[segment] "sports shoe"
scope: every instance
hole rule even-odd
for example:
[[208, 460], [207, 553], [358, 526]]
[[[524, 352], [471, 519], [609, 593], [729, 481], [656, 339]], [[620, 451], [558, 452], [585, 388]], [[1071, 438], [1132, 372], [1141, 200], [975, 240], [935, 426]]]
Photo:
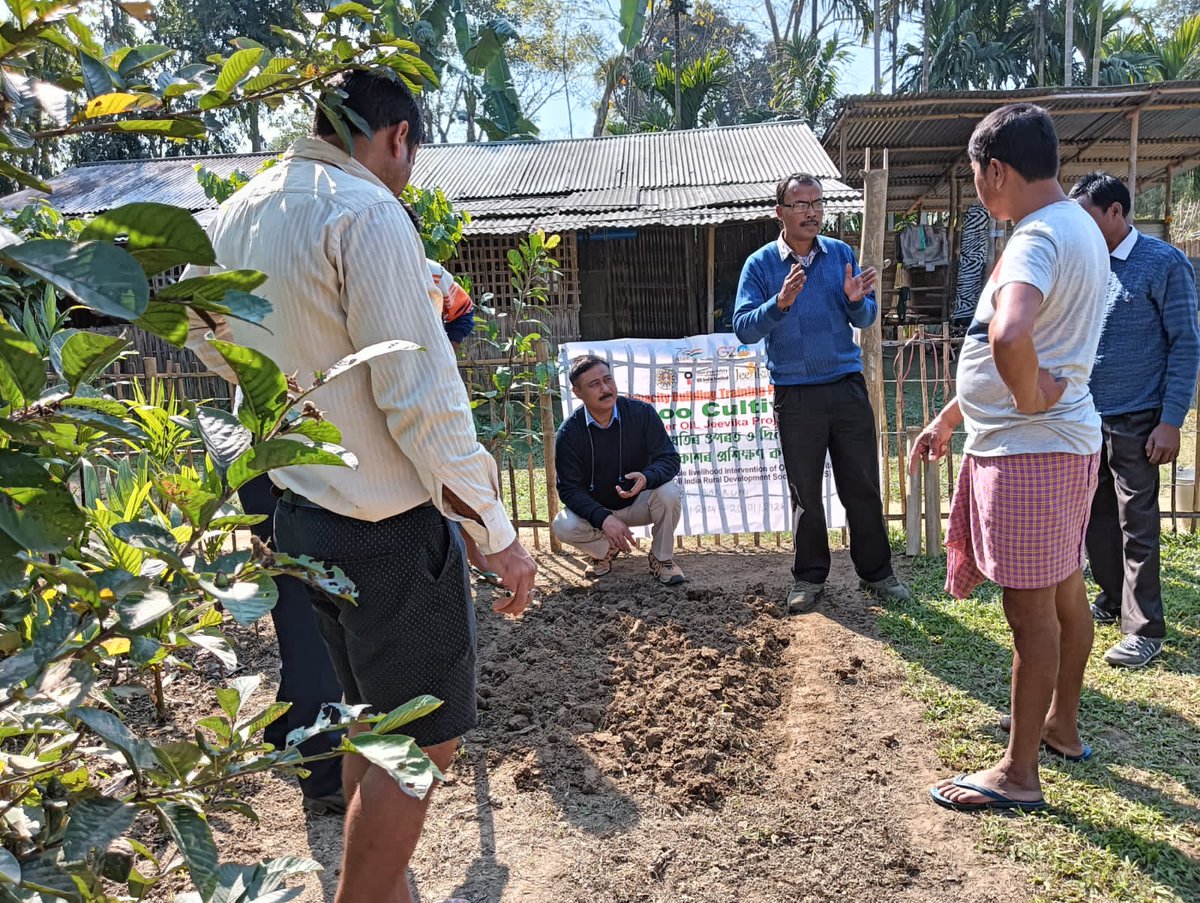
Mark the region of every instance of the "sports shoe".
[[1163, 639], [1141, 637], [1135, 635], [1125, 636], [1124, 638], [1105, 653], [1104, 660], [1110, 665], [1129, 668], [1138, 668], [1146, 666], [1162, 652]]
[[1101, 625], [1109, 625], [1116, 624], [1118, 620], [1118, 616], [1100, 605], [1099, 603], [1093, 603], [1090, 607], [1094, 623]]
[[788, 594], [786, 602], [788, 614], [795, 614], [811, 612], [816, 606], [824, 594], [825, 588], [824, 584], [817, 584], [796, 580], [793, 584]]
[[651, 553], [649, 559], [649, 568], [651, 572], [659, 582], [665, 585], [677, 585], [683, 583], [685, 579], [684, 573], [672, 559], [660, 561]]
[[317, 816], [328, 815], [344, 815], [346, 811], [346, 802], [342, 791], [337, 791], [336, 793], [321, 797], [304, 796], [302, 804], [305, 811]]
[[874, 595], [881, 600], [887, 602], [913, 602], [913, 596], [909, 588], [893, 575], [876, 581], [860, 580], [860, 588]]
[[619, 551], [614, 547], [610, 547], [608, 554], [604, 558], [598, 559], [589, 558], [589, 564], [585, 571], [585, 575], [593, 578], [600, 578], [609, 574], [612, 568], [612, 563]]

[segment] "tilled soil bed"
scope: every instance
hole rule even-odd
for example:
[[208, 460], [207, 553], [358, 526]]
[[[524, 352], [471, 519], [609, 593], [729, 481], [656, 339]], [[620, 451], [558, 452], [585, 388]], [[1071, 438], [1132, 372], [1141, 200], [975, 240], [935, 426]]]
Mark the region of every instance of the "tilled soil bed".
[[[612, 575], [595, 585], [583, 577], [581, 562], [568, 556], [541, 555], [541, 600], [519, 623], [491, 615], [487, 589], [478, 597], [480, 726], [469, 738], [435, 801], [412, 875], [421, 903], [437, 903], [451, 895], [478, 903], [818, 901], [1019, 901], [1029, 898], [1027, 881], [1016, 867], [976, 851], [974, 822], [932, 807], [924, 789], [940, 772], [917, 702], [904, 695], [902, 665], [877, 639], [869, 601], [855, 588], [847, 556], [839, 552], [825, 603], [811, 616], [784, 617], [781, 602], [789, 581], [789, 554], [743, 548], [680, 555], [689, 583], [663, 589], [650, 579], [643, 554], [617, 561]], [[329, 817], [304, 817], [294, 782], [267, 776], [248, 789], [262, 820], [258, 825], [224, 815], [216, 821], [223, 858], [246, 860], [284, 855], [311, 856], [327, 869], [308, 880], [302, 901], [333, 901], [340, 855], [340, 823]], [[275, 652], [268, 621], [260, 629], [237, 634], [244, 668], [264, 672], [263, 701], [274, 691]], [[206, 714], [210, 678], [200, 672], [170, 688], [176, 723]]]

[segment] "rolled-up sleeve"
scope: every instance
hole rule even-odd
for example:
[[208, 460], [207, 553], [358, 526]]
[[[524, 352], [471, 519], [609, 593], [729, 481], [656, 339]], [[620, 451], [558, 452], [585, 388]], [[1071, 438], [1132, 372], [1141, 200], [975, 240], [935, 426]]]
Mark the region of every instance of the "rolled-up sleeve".
[[[440, 317], [430, 297], [430, 280], [422, 247], [412, 226], [398, 203], [378, 203], [347, 222], [336, 245], [337, 264], [343, 276], [343, 302], [348, 336], [358, 349], [391, 339], [409, 340], [422, 346], [423, 352], [398, 352], [374, 358], [368, 363], [373, 395], [398, 446], [413, 465], [437, 507], [450, 519], [460, 522], [486, 555], [499, 552], [516, 540], [516, 532], [502, 505], [495, 461], [478, 441], [468, 398]], [[478, 514], [481, 523], [452, 510], [447, 500], [448, 492]]]

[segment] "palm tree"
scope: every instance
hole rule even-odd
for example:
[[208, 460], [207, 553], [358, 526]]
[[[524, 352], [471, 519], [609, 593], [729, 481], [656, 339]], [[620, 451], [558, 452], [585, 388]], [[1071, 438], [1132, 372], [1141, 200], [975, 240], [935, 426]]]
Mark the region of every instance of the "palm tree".
[[974, 3], [969, 0], [926, 0], [927, 13], [922, 24], [922, 45], [906, 44], [900, 56], [902, 90], [908, 92], [919, 90], [952, 90], [1001, 89], [1025, 84], [1028, 78], [1030, 58], [1028, 43], [1031, 26], [1027, 5], [1005, 0], [984, 0]]
[[1149, 25], [1144, 25], [1142, 34], [1148, 50], [1155, 56], [1153, 80], [1200, 79], [1200, 14], [1196, 14], [1182, 22], [1176, 30], [1166, 38], [1160, 38]]
[[770, 108], [778, 117], [803, 119], [815, 131], [831, 116], [833, 105], [837, 97], [841, 68], [849, 58], [850, 42], [844, 41], [836, 30], [832, 36], [824, 40], [808, 35], [776, 46], [777, 58], [772, 67], [772, 78], [775, 89]]

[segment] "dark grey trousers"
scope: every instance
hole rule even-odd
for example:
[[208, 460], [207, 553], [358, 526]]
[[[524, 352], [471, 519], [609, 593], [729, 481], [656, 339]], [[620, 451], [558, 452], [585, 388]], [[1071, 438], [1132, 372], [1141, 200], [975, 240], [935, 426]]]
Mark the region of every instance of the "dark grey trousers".
[[871, 582], [892, 576], [891, 553], [882, 508], [879, 474], [878, 446], [875, 422], [862, 373], [853, 373], [830, 384], [775, 387], [775, 407], [786, 473], [793, 502], [794, 579], [823, 585], [832, 565], [823, 506], [823, 484], [827, 451], [839, 499], [846, 512], [852, 561], [859, 576]]
[[1159, 422], [1160, 410], [1154, 409], [1102, 418], [1103, 441], [1097, 486], [1085, 541], [1092, 573], [1101, 590], [1095, 604], [1112, 615], [1120, 614], [1122, 634], [1161, 639], [1166, 633], [1160, 582], [1160, 547], [1159, 468], [1148, 461], [1145, 448], [1148, 437]]

